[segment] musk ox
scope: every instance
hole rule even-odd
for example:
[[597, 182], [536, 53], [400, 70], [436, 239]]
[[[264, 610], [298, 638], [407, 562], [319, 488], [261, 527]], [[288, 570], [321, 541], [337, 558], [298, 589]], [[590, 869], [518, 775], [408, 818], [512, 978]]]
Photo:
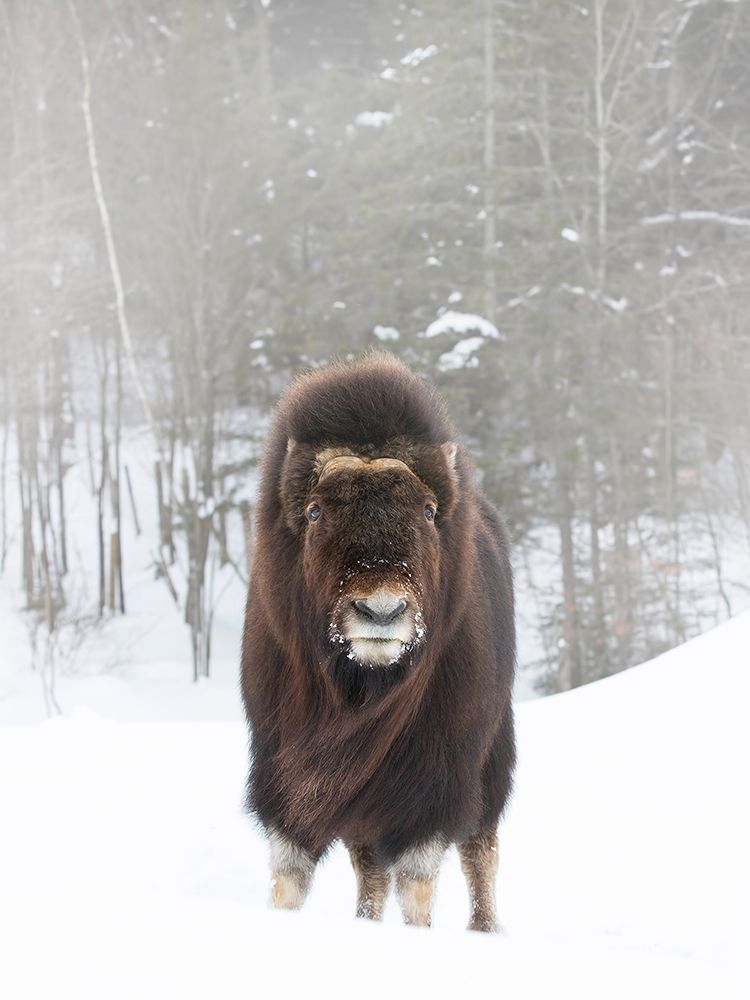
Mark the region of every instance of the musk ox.
[[470, 892], [470, 929], [495, 930], [496, 827], [510, 790], [515, 756], [511, 691], [515, 658], [513, 596], [507, 528], [477, 485], [471, 460], [458, 443], [439, 394], [390, 354], [375, 354], [353, 363], [337, 363], [298, 378], [279, 401], [266, 442], [242, 650], [242, 693], [252, 739], [247, 802], [267, 832], [271, 854], [273, 905], [297, 909], [308, 892], [316, 864], [333, 842], [341, 838], [348, 848], [358, 883], [357, 915], [378, 920], [392, 879], [406, 923], [429, 926], [436, 875], [447, 846], [456, 843]]

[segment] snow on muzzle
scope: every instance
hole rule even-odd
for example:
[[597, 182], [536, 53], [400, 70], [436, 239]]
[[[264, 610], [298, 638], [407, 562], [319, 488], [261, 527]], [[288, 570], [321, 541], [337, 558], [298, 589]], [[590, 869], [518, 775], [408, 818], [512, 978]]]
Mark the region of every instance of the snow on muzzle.
[[352, 587], [340, 596], [329, 634], [332, 641], [349, 645], [349, 658], [370, 666], [386, 666], [396, 662], [422, 639], [425, 632], [420, 605], [412, 591], [401, 585], [385, 584], [372, 589], [362, 590]]

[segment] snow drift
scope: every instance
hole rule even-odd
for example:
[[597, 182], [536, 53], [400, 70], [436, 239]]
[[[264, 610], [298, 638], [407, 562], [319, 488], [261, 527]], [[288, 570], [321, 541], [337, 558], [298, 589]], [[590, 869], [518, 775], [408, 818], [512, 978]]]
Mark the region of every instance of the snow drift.
[[433, 931], [403, 928], [392, 901], [383, 927], [354, 921], [354, 879], [343, 851], [337, 849], [319, 871], [308, 905], [298, 914], [269, 912], [265, 844], [241, 811], [246, 739], [241, 723], [121, 723], [80, 708], [64, 719], [0, 730], [0, 885], [0, 939], [3, 943], [0, 989], [6, 997], [248, 997], [256, 994], [371, 997], [415, 991], [440, 996], [466, 995], [476, 989], [500, 996], [651, 997], [748, 996], [743, 955], [747, 939], [749, 813], [747, 796], [750, 613], [638, 668], [570, 693], [520, 705], [517, 790], [502, 829], [499, 907], [506, 934], [496, 938], [466, 933], [467, 900], [455, 853], [450, 855], [441, 875]]

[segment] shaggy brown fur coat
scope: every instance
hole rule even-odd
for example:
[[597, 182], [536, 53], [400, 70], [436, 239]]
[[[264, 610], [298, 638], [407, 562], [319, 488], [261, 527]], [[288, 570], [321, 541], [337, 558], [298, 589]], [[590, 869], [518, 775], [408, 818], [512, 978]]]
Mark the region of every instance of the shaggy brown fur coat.
[[[386, 863], [410, 846], [437, 836], [454, 843], [494, 829], [509, 793], [515, 756], [511, 695], [515, 658], [513, 595], [507, 528], [477, 485], [471, 460], [460, 446], [437, 391], [390, 355], [378, 354], [350, 364], [337, 363], [298, 378], [277, 405], [265, 449], [242, 652], [242, 693], [252, 736], [248, 804], [266, 827], [276, 829], [318, 858], [335, 839], [369, 844]], [[421, 600], [425, 635], [397, 662], [379, 670], [356, 663], [332, 634], [331, 616], [345, 586], [383, 574], [400, 574]], [[319, 483], [321, 464], [338, 454], [401, 459], [413, 473], [390, 468], [369, 477], [341, 472]], [[323, 505], [324, 517], [313, 527], [305, 514], [312, 495]], [[423, 502], [433, 496], [437, 512], [432, 525], [424, 521]]]

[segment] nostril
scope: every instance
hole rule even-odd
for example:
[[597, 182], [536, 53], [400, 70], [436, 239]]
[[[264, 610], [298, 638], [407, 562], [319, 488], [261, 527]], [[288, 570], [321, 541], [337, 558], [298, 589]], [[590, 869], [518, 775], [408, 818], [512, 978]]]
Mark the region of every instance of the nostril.
[[391, 623], [401, 616], [407, 607], [407, 602], [400, 598], [395, 606], [384, 611], [375, 608], [370, 605], [364, 600], [356, 600], [352, 602], [354, 608], [361, 616], [374, 624], [381, 625], [386, 625]]
[[377, 616], [375, 611], [363, 600], [357, 600], [353, 601], [354, 609], [365, 618], [371, 621], [376, 621]]
[[393, 610], [384, 616], [388, 622], [390, 622], [401, 616], [407, 607], [407, 603], [401, 598]]

